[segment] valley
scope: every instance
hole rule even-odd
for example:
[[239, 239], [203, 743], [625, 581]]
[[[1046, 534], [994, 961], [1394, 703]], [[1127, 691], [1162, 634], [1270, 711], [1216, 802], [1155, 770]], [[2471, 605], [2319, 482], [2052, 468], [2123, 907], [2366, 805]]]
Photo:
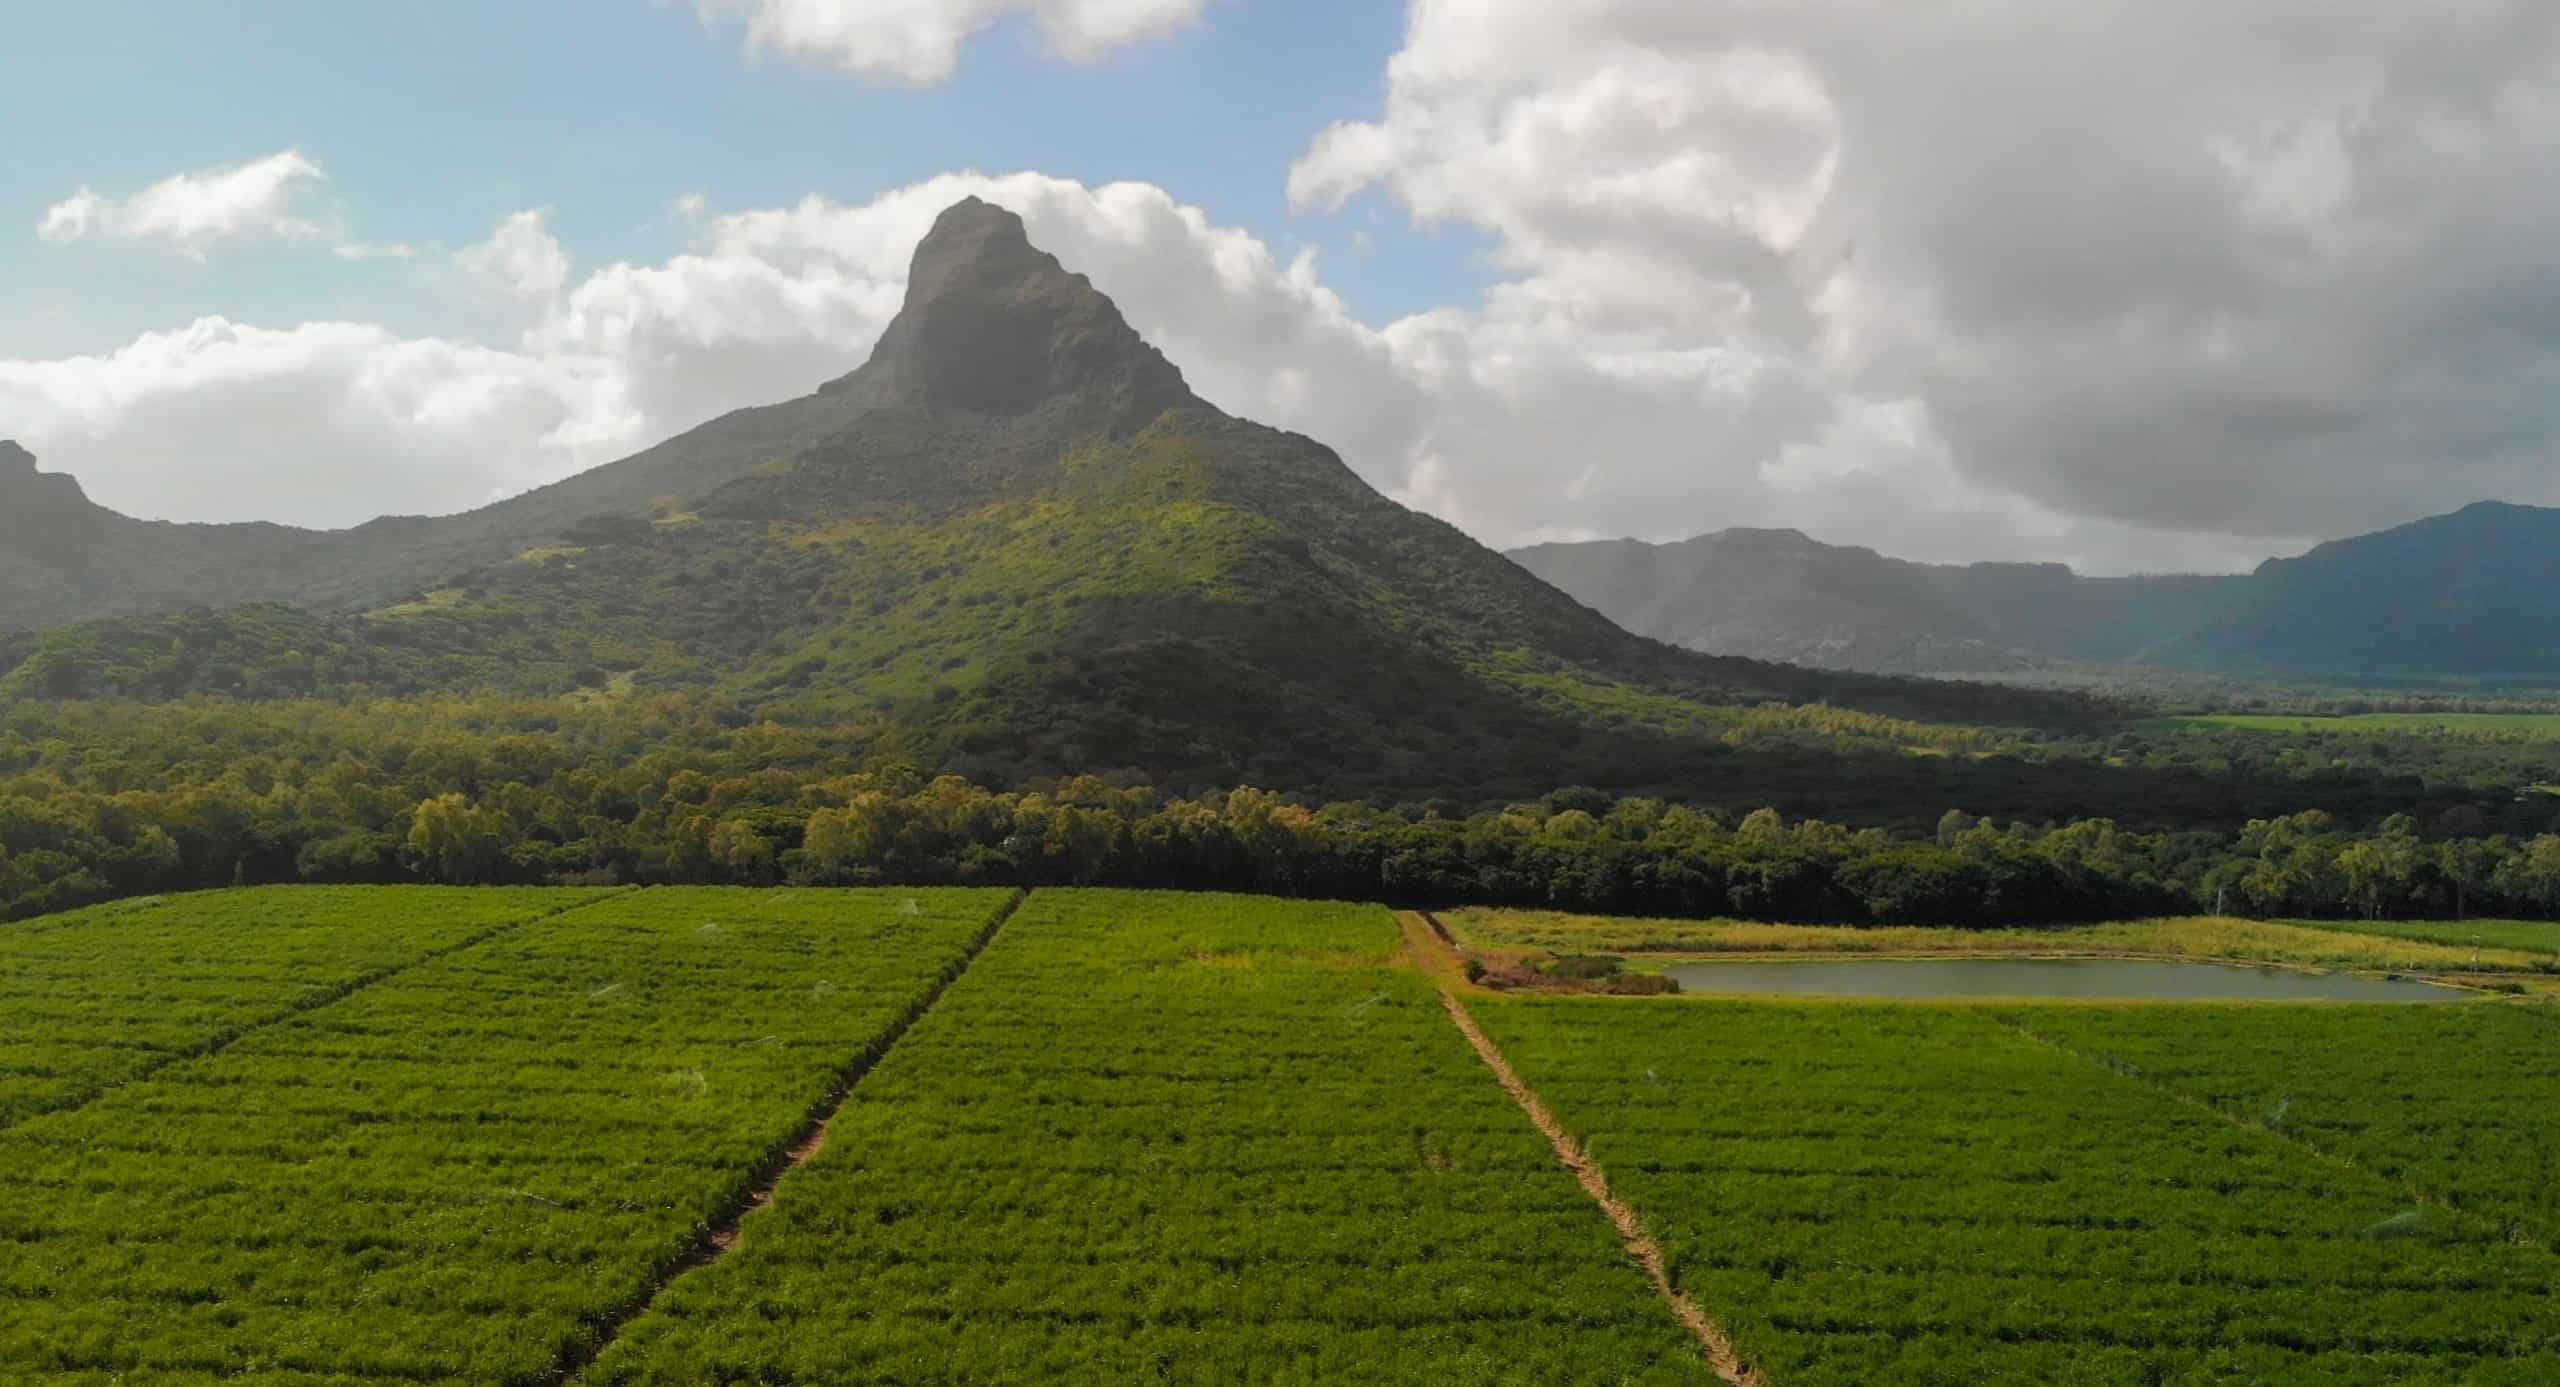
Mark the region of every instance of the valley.
[[0, 220], [0, 1387], [2552, 1387], [2560, 1382], [2560, 202], [2560, 9], [2544, 6], [1673, 0], [750, 0], [270, 4], [18, 6], [0, 49]]

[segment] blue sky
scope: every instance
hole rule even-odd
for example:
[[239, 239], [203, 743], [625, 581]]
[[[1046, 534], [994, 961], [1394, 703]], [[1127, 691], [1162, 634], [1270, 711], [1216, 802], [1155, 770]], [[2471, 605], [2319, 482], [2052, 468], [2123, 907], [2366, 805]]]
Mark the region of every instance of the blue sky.
[[[509, 212], [538, 207], [577, 265], [660, 260], [687, 243], [675, 201], [698, 193], [713, 211], [786, 205], [813, 193], [851, 202], [949, 170], [1036, 170], [1093, 184], [1128, 179], [1157, 183], [1222, 223], [1251, 227], [1283, 253], [1315, 246], [1330, 285], [1373, 322], [1475, 295], [1488, 279], [1484, 237], [1460, 226], [1422, 230], [1374, 196], [1337, 212], [1292, 213], [1285, 187], [1288, 166], [1330, 121], [1374, 114], [1404, 16], [1378, 0], [1233, 0], [1203, 22], [1080, 65], [1046, 53], [1029, 21], [1014, 17], [975, 37], [952, 79], [930, 86], [862, 80], [824, 65], [744, 49], [737, 21], [711, 23], [675, 0], [244, 0], [220, 6], [95, 0], [16, 13], [0, 63], [0, 128], [15, 131], [0, 182], [0, 227], [28, 227], [78, 186], [121, 197], [177, 171], [232, 165], [291, 147], [326, 170], [312, 204], [340, 216], [357, 240], [453, 248], [479, 241]], [[412, 262], [321, 260], [287, 247], [242, 248], [211, 264], [0, 234], [0, 356], [107, 351], [143, 331], [211, 313], [262, 321], [337, 318], [390, 321], [417, 333], [465, 328]]]

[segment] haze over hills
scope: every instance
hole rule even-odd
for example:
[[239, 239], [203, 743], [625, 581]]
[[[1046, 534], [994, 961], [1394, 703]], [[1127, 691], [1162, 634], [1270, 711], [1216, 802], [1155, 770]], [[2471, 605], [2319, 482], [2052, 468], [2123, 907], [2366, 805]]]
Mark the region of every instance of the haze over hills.
[[[971, 198], [946, 211], [916, 252], [906, 303], [866, 365], [806, 398], [728, 416], [627, 460], [494, 507], [446, 519], [385, 521], [337, 536], [259, 527], [149, 526], [91, 508], [72, 483], [19, 467], [17, 480], [102, 538], [70, 555], [36, 525], [7, 550], [55, 609], [145, 610], [182, 591], [232, 610], [120, 618], [0, 639], [0, 696], [168, 698], [203, 692], [262, 697], [493, 689], [536, 694], [703, 688], [755, 707], [811, 710], [944, 764], [1006, 774], [1120, 767], [1202, 782], [1552, 783], [1567, 750], [1581, 763], [1639, 765], [1713, 753], [1712, 713], [1740, 702], [1822, 703], [1953, 721], [2089, 723], [2095, 706], [2056, 696], [1932, 685], [1701, 656], [1631, 635], [1448, 525], [1389, 502], [1316, 441], [1233, 418], [1202, 401], [1091, 284], [1031, 245], [1014, 214]], [[140, 572], [126, 582], [107, 571], [129, 554]]]
[[1538, 545], [1509, 556], [1634, 632], [1702, 651], [1840, 669], [1923, 675], [2008, 674], [2082, 666], [2141, 665], [2199, 673], [2356, 683], [2471, 681], [2534, 683], [2560, 679], [2560, 510], [2485, 503], [2452, 514], [2318, 547], [2299, 558], [2271, 560], [2249, 575], [2084, 577], [2055, 564], [1928, 565], [1818, 542], [1794, 531], [1734, 529], [1665, 545], [1626, 540]]

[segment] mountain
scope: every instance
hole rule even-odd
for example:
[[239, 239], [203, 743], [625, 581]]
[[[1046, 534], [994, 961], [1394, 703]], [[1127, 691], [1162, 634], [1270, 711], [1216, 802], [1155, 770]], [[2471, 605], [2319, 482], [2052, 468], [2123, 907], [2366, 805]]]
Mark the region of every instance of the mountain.
[[2491, 682], [2548, 684], [2560, 678], [2560, 509], [2486, 502], [2382, 532], [2323, 544], [2297, 558], [2272, 560], [2258, 568], [2211, 617], [2155, 653], [2162, 664], [2193, 669], [2391, 683], [2457, 676]]
[[1513, 560], [1635, 632], [1692, 649], [1819, 667], [1907, 674], [2005, 674], [2063, 664], [2142, 661], [2216, 612], [2237, 579], [2194, 577], [2084, 578], [2053, 564], [1928, 565], [1884, 557], [1873, 550], [1825, 545], [1793, 530], [1732, 529], [1666, 545], [1627, 540], [1540, 545], [1511, 552]]
[[[256, 599], [224, 610], [128, 616], [0, 638], [0, 697], [343, 696], [484, 690], [597, 697], [692, 689], [744, 714], [804, 719], [929, 763], [1005, 778], [1119, 767], [1178, 784], [1477, 786], [1663, 776], [1717, 762], [1734, 706], [1775, 701], [1940, 721], [2090, 726], [2110, 710], [2058, 695], [1893, 680], [1702, 656], [1632, 635], [1452, 527], [1388, 501], [1316, 441], [1232, 417], [1203, 401], [1092, 285], [1032, 246], [1014, 214], [971, 198], [946, 211], [916, 251], [906, 302], [865, 365], [807, 398], [728, 416], [627, 460], [464, 517], [375, 522], [376, 545], [271, 528], [177, 527], [196, 555], [233, 545], [274, 555], [207, 579], [201, 591]], [[71, 573], [97, 567], [56, 550], [13, 547], [13, 561]], [[1874, 733], [1900, 761], [1911, 733], [1898, 723]]]
[[2386, 531], [2324, 544], [2298, 558], [2270, 560], [2249, 575], [2088, 578], [2055, 564], [1924, 565], [1816, 542], [1792, 531], [1730, 530], [1661, 546], [1630, 540], [1532, 546], [1510, 557], [1633, 631], [1697, 650], [1841, 669], [1939, 675], [2133, 665], [2221, 676], [2359, 685], [2549, 684], [2560, 680], [2560, 510], [2484, 503]]

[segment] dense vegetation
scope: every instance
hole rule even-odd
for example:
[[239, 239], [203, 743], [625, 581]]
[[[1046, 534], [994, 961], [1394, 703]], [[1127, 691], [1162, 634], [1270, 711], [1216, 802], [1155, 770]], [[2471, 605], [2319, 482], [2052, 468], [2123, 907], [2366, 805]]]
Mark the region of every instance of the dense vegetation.
[[[1161, 790], [1130, 774], [1052, 780], [1001, 790], [919, 771], [884, 748], [839, 736], [835, 725], [763, 720], [719, 699], [635, 696], [603, 700], [414, 700], [373, 703], [14, 704], [0, 707], [0, 915], [26, 915], [120, 895], [242, 883], [920, 882], [1187, 886], [1430, 904], [1511, 904], [1627, 914], [1845, 922], [2013, 924], [2206, 911], [2361, 917], [2560, 914], [2560, 799], [2509, 788], [2551, 774], [2549, 741], [2388, 733], [2309, 739], [2206, 729], [2028, 759], [2002, 734], [1910, 724], [1834, 709], [1730, 710], [1717, 743], [1727, 775], [1684, 794], [1635, 798], [1578, 789], [1512, 798], [1327, 798], [1214, 788]], [[1985, 823], [1945, 809], [1947, 785], [1969, 785], [2000, 802], [2003, 782], [2024, 806]], [[2098, 818], [2113, 786], [2158, 788], [2122, 799], [2126, 819]], [[2067, 794], [2049, 805], [2015, 788], [2042, 776]], [[1982, 780], [1927, 779], [1939, 766], [1978, 769]]]
[[[1965, 1008], [1598, 1003], [1570, 999], [1477, 1004], [1475, 1014], [1663, 1241], [1680, 1286], [1715, 1315], [1773, 1382], [1795, 1387], [1880, 1383], [2435, 1382], [2534, 1384], [2560, 1374], [2560, 1326], [2547, 1311], [2553, 1254], [2481, 1221], [2422, 1205], [2390, 1173], [2323, 1162], [2276, 1133], [2236, 1125]], [[2503, 1184], [2549, 1178], [2537, 1146], [2548, 1125], [2549, 1068], [2521, 1038], [2548, 1021], [2494, 1007], [2447, 1007], [2424, 1038], [2367, 1008], [2261, 1007], [2236, 1016], [2190, 1007], [2111, 1008], [2094, 1020], [2116, 1031], [2199, 1037], [2191, 1052], [2240, 1056], [2281, 1093], [2285, 1064], [2318, 1054], [2339, 1078], [2337, 1121], [2381, 1121], [2420, 1144], [2433, 1117], [2489, 1127], [2464, 1147]], [[2394, 1099], [2385, 1078], [2410, 1061], [2411, 1045], [2484, 1063], [2462, 1093], [2513, 1092], [2513, 1103]], [[2224, 1020], [2251, 1030], [2254, 1047], [2205, 1040]]]
[[[775, 893], [683, 891], [554, 900], [569, 908], [349, 989], [343, 998], [244, 1030], [228, 1046], [0, 1130], [0, 1379], [544, 1383], [649, 1292], [795, 1135], [853, 1062], [953, 969], [1006, 897], [998, 892]], [[290, 969], [325, 937], [328, 954], [464, 936], [501, 914], [535, 907], [525, 894], [329, 896], [247, 892], [89, 914], [10, 938], [10, 976], [88, 961], [100, 1018], [126, 1043], [145, 1047], [183, 989], [161, 981], [217, 944], [238, 981], [262, 976], [270, 1009], [290, 1008], [307, 984]], [[0, 1023], [40, 1028], [50, 1005], [17, 997]]]
[[1708, 1383], [1697, 1349], [1619, 1252], [1609, 1229], [1448, 1023], [1426, 981], [1390, 964], [1398, 930], [1384, 909], [1167, 893], [1041, 892], [835, 1117], [827, 1146], [745, 1230], [738, 1254], [677, 1285], [599, 1364], [593, 1380], [609, 1384], [1059, 1382]]

